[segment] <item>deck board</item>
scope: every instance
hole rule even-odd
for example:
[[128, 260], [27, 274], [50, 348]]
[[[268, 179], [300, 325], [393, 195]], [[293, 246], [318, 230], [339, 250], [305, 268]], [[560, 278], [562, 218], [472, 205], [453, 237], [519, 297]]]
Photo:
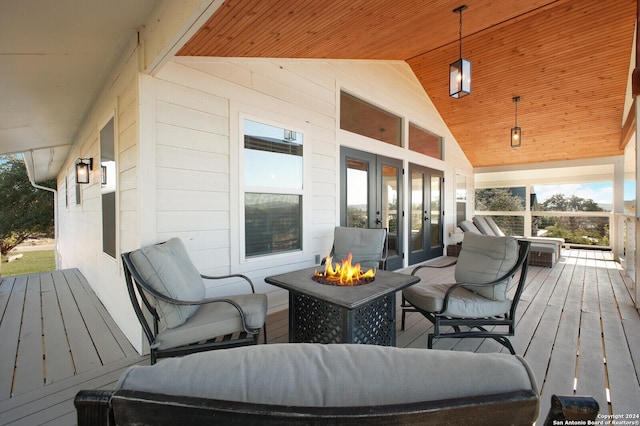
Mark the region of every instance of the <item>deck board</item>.
[[[28, 278], [24, 302], [24, 308], [21, 320], [20, 335], [18, 343], [18, 352], [16, 358], [13, 393], [21, 393], [39, 388], [44, 383], [43, 362], [42, 333], [42, 318], [40, 314], [40, 275], [30, 275]], [[37, 313], [35, 316], [28, 313]]]
[[13, 379], [15, 368], [15, 362], [18, 346], [20, 329], [20, 325], [26, 290], [27, 276], [22, 276], [10, 281], [6, 285], [11, 287], [7, 305], [2, 317], [2, 321], [0, 325], [0, 359], [5, 362], [0, 362], [0, 399], [12, 397]]
[[55, 280], [60, 304], [63, 315], [63, 320], [69, 344], [74, 370], [77, 373], [89, 371], [102, 365], [101, 361], [96, 351], [90, 335], [88, 332], [79, 309], [68, 282], [60, 270], [53, 274]]
[[[602, 414], [632, 414], [637, 412], [640, 398], [640, 315], [633, 305], [624, 273], [619, 264], [612, 261], [611, 253], [582, 250], [564, 250], [562, 259], [553, 268], [531, 267], [521, 302], [518, 307], [516, 335], [511, 339], [517, 353], [525, 358], [531, 366], [541, 391], [541, 415], [546, 415], [551, 394], [590, 394], [599, 401]], [[0, 424], [23, 425], [39, 424], [66, 425], [75, 423], [74, 395], [81, 389], [112, 389], [123, 370], [134, 364], [148, 364], [148, 356], [138, 356], [95, 295], [81, 273], [75, 269], [41, 275], [5, 278], [0, 283]], [[400, 331], [400, 295], [397, 296], [397, 343], [399, 347], [426, 348], [430, 324], [420, 313], [407, 314], [406, 330]], [[484, 352], [506, 351], [491, 339], [441, 339], [436, 341], [435, 349]], [[31, 362], [42, 371], [43, 358], [17, 352], [21, 344], [36, 348], [38, 315], [24, 315], [36, 306], [40, 292], [43, 342], [37, 352], [44, 353], [44, 373], [33, 374], [32, 378], [22, 373]], [[288, 310], [271, 313], [267, 319], [268, 343], [284, 343], [288, 341]], [[455, 266], [435, 270], [428, 276], [431, 282], [451, 282]], [[30, 389], [31, 379], [40, 376], [37, 389]], [[21, 328], [29, 336], [20, 336], [22, 316], [28, 320]], [[611, 403], [606, 400], [608, 387]], [[577, 390], [572, 388], [577, 377]]]
[[54, 280], [52, 275], [47, 274], [43, 274], [41, 279], [42, 301], [43, 330], [45, 350], [45, 375], [44, 379], [46, 384], [51, 384], [74, 374], [73, 365], [65, 331]]

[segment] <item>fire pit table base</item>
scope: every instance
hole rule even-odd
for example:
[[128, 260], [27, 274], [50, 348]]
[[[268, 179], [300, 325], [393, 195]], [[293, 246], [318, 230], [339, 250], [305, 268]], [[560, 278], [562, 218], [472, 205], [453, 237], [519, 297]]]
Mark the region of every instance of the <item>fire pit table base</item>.
[[316, 268], [307, 268], [278, 275], [266, 277], [265, 282], [289, 290], [289, 341], [293, 343], [352, 343], [396, 346], [396, 293], [409, 286], [418, 282], [420, 278], [415, 276], [383, 270], [377, 270], [374, 280], [364, 285], [352, 286], [338, 286], [321, 284], [312, 279]]
[[396, 312], [395, 293], [384, 296], [356, 309], [349, 309], [332, 304], [320, 299], [295, 292], [289, 292], [289, 342], [324, 343], [348, 343], [371, 344], [386, 346], [395, 346], [395, 317]]

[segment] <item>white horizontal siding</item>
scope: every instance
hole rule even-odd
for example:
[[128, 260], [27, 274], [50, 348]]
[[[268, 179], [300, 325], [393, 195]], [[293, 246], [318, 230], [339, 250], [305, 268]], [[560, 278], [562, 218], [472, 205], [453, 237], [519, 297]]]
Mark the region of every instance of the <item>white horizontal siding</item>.
[[[406, 62], [205, 58], [175, 58], [155, 76], [155, 121], [157, 166], [157, 233], [161, 240], [175, 235], [183, 238], [197, 267], [206, 273], [244, 272], [251, 276], [259, 287], [264, 287], [264, 276], [313, 264], [316, 254], [325, 256], [330, 248], [339, 212], [339, 154], [341, 144], [377, 153], [443, 170], [451, 183], [455, 171], [472, 169]], [[271, 256], [242, 264], [238, 249], [244, 236], [232, 225], [238, 222], [240, 195], [237, 191], [241, 172], [237, 157], [242, 148], [240, 114], [304, 129], [304, 150], [310, 169], [305, 193], [308, 209], [304, 211], [304, 226], [307, 244], [303, 254]], [[450, 161], [445, 162], [410, 152], [405, 148], [375, 142], [340, 130], [338, 112], [339, 92], [342, 88], [445, 138], [445, 155]], [[447, 220], [453, 221], [453, 186], [447, 197]]]

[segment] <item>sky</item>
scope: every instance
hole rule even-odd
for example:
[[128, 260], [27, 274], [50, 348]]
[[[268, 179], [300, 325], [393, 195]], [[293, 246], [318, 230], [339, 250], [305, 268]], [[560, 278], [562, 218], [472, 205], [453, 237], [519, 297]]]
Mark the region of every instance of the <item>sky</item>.
[[[539, 203], [543, 202], [547, 199], [556, 194], [561, 193], [567, 196], [575, 195], [575, 196], [586, 199], [591, 199], [597, 203], [602, 204], [607, 204], [611, 205], [613, 202], [613, 184], [610, 182], [602, 183], [582, 183], [554, 185], [534, 185], [537, 197]], [[625, 181], [624, 190], [624, 200], [635, 200], [635, 182], [631, 181]]]

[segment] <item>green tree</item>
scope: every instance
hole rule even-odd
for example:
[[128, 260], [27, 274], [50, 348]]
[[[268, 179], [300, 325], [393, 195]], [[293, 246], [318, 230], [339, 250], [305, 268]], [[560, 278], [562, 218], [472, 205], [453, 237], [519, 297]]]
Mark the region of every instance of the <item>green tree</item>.
[[483, 211], [523, 211], [525, 207], [524, 200], [523, 198], [513, 194], [509, 188], [489, 188], [485, 189], [479, 189], [475, 191], [476, 206], [476, 210]]
[[[608, 222], [607, 218], [575, 216], [568, 217], [545, 217], [539, 218], [547, 232], [544, 236], [564, 238], [568, 242], [576, 244], [593, 245], [609, 245], [609, 233]], [[555, 194], [539, 205], [541, 211], [585, 212], [604, 211], [594, 200], [578, 197], [574, 195], [566, 196], [563, 194]]]
[[569, 211], [567, 212], [576, 211], [604, 211], [593, 199], [586, 199], [572, 195], [567, 198], [562, 194], [555, 194], [540, 204], [540, 210], [547, 211]]
[[[38, 235], [52, 236], [54, 232], [54, 225], [53, 194], [48, 191], [36, 189], [30, 184], [24, 163], [19, 156], [11, 155], [0, 158], [0, 253], [6, 256], [13, 248], [28, 238]], [[43, 182], [39, 185], [53, 188], [56, 184], [54, 180]]]

